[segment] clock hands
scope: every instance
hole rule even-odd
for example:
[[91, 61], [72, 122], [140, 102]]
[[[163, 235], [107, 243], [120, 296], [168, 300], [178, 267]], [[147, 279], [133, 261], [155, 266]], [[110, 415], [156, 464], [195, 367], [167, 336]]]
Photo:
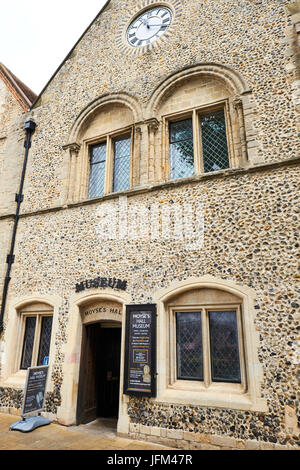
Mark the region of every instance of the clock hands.
[[162, 26], [162, 23], [158, 24], [153, 24], [149, 23], [149, 19], [146, 19], [142, 18], [143, 25], [147, 27], [147, 29], [150, 29], [150, 27], [158, 27]]

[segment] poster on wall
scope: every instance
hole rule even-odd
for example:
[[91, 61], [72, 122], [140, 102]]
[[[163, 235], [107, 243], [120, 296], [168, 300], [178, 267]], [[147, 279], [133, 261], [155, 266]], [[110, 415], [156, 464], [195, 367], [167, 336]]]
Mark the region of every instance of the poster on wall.
[[125, 349], [124, 394], [131, 395], [156, 397], [156, 305], [152, 304], [146, 305], [128, 305], [126, 308], [126, 328]]

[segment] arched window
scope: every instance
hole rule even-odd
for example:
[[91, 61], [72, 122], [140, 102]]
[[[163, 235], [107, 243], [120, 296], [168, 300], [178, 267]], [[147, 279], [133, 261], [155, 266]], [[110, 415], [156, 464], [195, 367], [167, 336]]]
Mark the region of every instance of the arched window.
[[135, 146], [135, 122], [140, 120], [139, 111], [135, 110], [137, 106], [133, 99], [127, 96], [119, 96], [111, 95], [103, 97], [91, 104], [83, 111], [74, 124], [70, 137], [74, 141], [62, 147], [69, 152], [68, 165], [68, 185], [66, 198], [69, 202], [94, 198], [103, 196], [107, 194], [128, 190], [136, 184], [136, 174], [138, 166], [138, 152]]
[[47, 358], [49, 363], [49, 357], [52, 331], [53, 311], [49, 305], [41, 303], [36, 303], [25, 307], [20, 311], [21, 321], [21, 338], [19, 368], [25, 370], [29, 367], [34, 366], [39, 366], [44, 364]]
[[91, 198], [102, 196], [108, 193], [117, 192], [130, 189], [132, 184], [131, 177], [133, 115], [130, 109], [120, 104], [115, 103], [104, 107], [90, 119], [85, 130], [82, 134], [81, 139], [84, 143], [83, 150], [85, 160], [88, 160], [86, 190], [86, 197]]
[[200, 64], [195, 66], [186, 68], [170, 76], [155, 89], [148, 106], [148, 113], [159, 121], [161, 132], [157, 133], [157, 148], [162, 148], [162, 170], [164, 181], [196, 176], [222, 170], [247, 166], [255, 157], [258, 144], [256, 140], [256, 132], [253, 128], [253, 116], [256, 110], [250, 99], [251, 91], [241, 76], [231, 68], [220, 64]]
[[191, 111], [191, 115], [184, 119], [174, 116], [168, 118], [169, 152], [170, 179], [194, 176], [197, 172], [197, 168], [203, 173], [226, 169], [230, 167], [229, 157], [228, 132], [228, 124], [225, 117], [225, 103], [220, 106], [213, 109], [206, 110], [201, 108]]
[[170, 361], [171, 383], [186, 381], [199, 381], [206, 389], [217, 383], [225, 383], [238, 384], [238, 388], [246, 391], [247, 385], [246, 380], [244, 358], [244, 346], [242, 322], [242, 310], [241, 299], [230, 293], [214, 289], [197, 289], [177, 296], [168, 303], [169, 324], [171, 341], [175, 346], [170, 354]]
[[160, 112], [167, 144], [165, 148], [167, 165], [170, 179], [174, 179], [193, 176], [238, 166], [236, 157], [240, 156], [239, 161], [242, 162], [242, 149], [239, 140], [239, 123], [238, 116], [233, 108], [231, 91], [219, 80], [212, 77], [198, 76], [185, 80], [172, 90], [162, 102], [160, 108]]
[[[218, 382], [241, 383], [241, 365], [240, 354], [242, 338], [239, 338], [237, 313], [237, 308], [216, 310], [215, 308], [209, 309], [205, 307], [199, 311], [195, 311], [175, 312], [176, 320], [176, 335], [177, 379], [190, 380], [199, 380], [207, 383]], [[205, 368], [204, 361], [208, 359], [208, 367]]]
[[154, 299], [157, 303], [158, 321], [158, 349], [157, 354], [159, 358], [157, 381], [157, 400], [169, 403], [262, 411], [267, 409], [266, 401], [261, 395], [261, 382], [263, 378], [263, 371], [258, 357], [259, 335], [255, 327], [255, 311], [254, 306], [255, 292], [249, 288], [236, 285], [230, 281], [225, 281], [208, 275], [201, 278], [194, 278], [179, 282], [175, 282], [169, 287], [157, 292]]

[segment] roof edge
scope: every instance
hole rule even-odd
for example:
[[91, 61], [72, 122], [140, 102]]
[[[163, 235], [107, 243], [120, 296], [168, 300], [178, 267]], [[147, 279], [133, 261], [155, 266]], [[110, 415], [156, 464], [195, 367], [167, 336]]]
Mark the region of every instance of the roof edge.
[[34, 109], [35, 106], [51, 82], [55, 77], [62, 67], [72, 54], [74, 50], [88, 31], [93, 24], [96, 20], [101, 14], [110, 2], [112, 0], [107, 0], [99, 12], [94, 18], [89, 25], [84, 31], [73, 47], [59, 66], [55, 71], [41, 91], [33, 103], [31, 104], [30, 111]]
[[[6, 85], [10, 90], [24, 111], [27, 112], [30, 107], [31, 107], [33, 103], [33, 99], [35, 99], [37, 95], [26, 85], [7, 68], [4, 64], [0, 63], [0, 76], [4, 81]], [[21, 87], [28, 91], [28, 96], [26, 93]]]

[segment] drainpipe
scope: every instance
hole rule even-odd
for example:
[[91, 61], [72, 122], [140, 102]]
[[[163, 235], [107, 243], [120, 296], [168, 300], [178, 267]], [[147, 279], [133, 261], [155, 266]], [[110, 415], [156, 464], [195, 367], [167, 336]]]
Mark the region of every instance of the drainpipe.
[[26, 132], [26, 137], [24, 145], [25, 149], [25, 153], [21, 178], [19, 192], [15, 197], [15, 201], [17, 202], [16, 215], [15, 213], [14, 223], [11, 242], [10, 252], [7, 256], [7, 270], [6, 275], [4, 283], [1, 308], [0, 315], [0, 334], [3, 330], [3, 321], [6, 304], [9, 283], [11, 279], [10, 275], [12, 266], [14, 262], [15, 257], [14, 252], [16, 236], [19, 219], [20, 210], [21, 204], [24, 201], [23, 190], [26, 170], [28, 158], [29, 150], [31, 146], [31, 137], [36, 127], [35, 123], [31, 118], [24, 124], [24, 129]]

